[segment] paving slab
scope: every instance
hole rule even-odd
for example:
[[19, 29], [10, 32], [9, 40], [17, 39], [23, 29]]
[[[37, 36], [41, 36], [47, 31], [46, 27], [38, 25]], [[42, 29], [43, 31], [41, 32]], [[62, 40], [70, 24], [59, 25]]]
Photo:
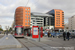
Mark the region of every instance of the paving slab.
[[0, 48], [4, 48], [17, 47], [22, 47], [22, 45], [16, 40], [18, 39], [15, 39], [10, 33], [9, 35], [5, 35], [4, 37], [0, 39]]

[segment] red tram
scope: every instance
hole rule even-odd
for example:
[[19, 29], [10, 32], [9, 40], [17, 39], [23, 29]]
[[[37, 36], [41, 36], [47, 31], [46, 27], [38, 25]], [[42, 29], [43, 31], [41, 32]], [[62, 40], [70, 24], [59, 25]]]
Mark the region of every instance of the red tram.
[[24, 37], [23, 28], [23, 26], [17, 26], [16, 25], [15, 30], [14, 36], [17, 37]]

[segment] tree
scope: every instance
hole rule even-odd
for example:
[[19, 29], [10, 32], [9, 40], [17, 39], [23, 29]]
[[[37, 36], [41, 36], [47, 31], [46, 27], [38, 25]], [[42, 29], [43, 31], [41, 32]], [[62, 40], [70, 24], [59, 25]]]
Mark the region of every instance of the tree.
[[12, 28], [10, 27], [9, 31], [12, 31]]
[[0, 31], [3, 31], [2, 27], [1, 29], [0, 27]]

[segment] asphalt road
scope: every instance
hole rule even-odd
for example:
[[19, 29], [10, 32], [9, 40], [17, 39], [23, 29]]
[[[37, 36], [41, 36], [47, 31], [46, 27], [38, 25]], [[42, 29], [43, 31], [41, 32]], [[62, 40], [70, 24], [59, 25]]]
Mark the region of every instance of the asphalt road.
[[[59, 50], [75, 50], [75, 39], [70, 39], [68, 42], [67, 38], [65, 42], [63, 39], [64, 38], [53, 38], [49, 37], [48, 39], [48, 37], [44, 37], [44, 39], [47, 39], [51, 41], [42, 41], [40, 42], [48, 45], [54, 48], [58, 48]], [[67, 49], [65, 49], [65, 48], [66, 48]]]

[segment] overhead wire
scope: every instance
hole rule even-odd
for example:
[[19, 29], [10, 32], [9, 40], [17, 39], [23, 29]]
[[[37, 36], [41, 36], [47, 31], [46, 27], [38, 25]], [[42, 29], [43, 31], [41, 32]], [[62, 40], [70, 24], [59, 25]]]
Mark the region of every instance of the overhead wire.
[[30, 0], [28, 0], [25, 7], [26, 7], [29, 1]]

